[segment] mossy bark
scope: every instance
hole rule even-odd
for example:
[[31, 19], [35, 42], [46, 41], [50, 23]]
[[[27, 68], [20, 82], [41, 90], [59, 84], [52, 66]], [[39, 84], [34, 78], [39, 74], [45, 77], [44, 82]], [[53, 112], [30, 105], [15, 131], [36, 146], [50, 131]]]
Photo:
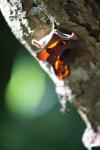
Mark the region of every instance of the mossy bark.
[[72, 61], [71, 66], [72, 73], [69, 79], [71, 88], [73, 92], [76, 96], [76, 98], [73, 103], [80, 109], [86, 113], [94, 129], [96, 130], [96, 126], [100, 125], [100, 5], [99, 1], [91, 0], [55, 0], [51, 1], [43, 0], [42, 3], [38, 0], [36, 0], [36, 4], [39, 5], [43, 4], [46, 8], [48, 13], [49, 14], [55, 18], [55, 23], [57, 28], [61, 31], [66, 32], [64, 33], [70, 32], [74, 32], [78, 35], [78, 39], [76, 49], [73, 49], [73, 53], [76, 53], [75, 56], [72, 55], [72, 59], [75, 57], [74, 61]]

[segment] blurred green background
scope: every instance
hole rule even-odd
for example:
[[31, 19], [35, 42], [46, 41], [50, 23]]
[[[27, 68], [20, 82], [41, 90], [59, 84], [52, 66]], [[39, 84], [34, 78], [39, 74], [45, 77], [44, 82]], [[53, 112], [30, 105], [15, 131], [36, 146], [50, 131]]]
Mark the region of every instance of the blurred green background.
[[85, 127], [85, 125], [78, 114], [75, 108], [70, 104], [68, 104], [70, 111], [69, 113], [65, 115], [59, 112], [60, 107], [57, 96], [55, 93], [55, 89], [54, 85], [46, 73], [42, 70], [38, 64], [34, 59], [20, 43], [16, 40], [0, 13], [0, 150], [68, 150], [85, 150], [85, 149], [81, 142], [81, 137]]

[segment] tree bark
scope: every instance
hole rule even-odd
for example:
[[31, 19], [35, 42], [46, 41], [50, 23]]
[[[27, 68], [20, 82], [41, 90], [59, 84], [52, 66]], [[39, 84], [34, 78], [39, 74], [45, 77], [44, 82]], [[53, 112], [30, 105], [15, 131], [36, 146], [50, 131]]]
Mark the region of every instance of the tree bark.
[[[70, 77], [66, 79], [68, 82], [73, 94], [75, 95], [75, 99], [70, 100], [75, 106], [79, 112], [85, 122], [87, 126], [87, 129], [84, 134], [83, 138], [83, 142], [89, 150], [92, 146], [100, 146], [100, 4], [99, 0], [41, 0], [19, 0], [19, 2], [15, 0], [0, 0], [1, 11], [12, 30], [21, 43], [25, 45], [31, 54], [35, 56], [33, 49], [38, 50], [30, 43], [34, 37], [37, 40], [39, 40], [50, 32], [52, 31], [52, 21], [55, 25], [56, 29], [64, 33], [70, 33], [74, 32], [78, 35], [78, 39], [76, 43], [76, 46], [69, 55], [70, 55], [70, 63], [71, 73]], [[15, 25], [12, 26], [12, 21], [16, 20], [16, 18], [19, 19], [21, 29], [15, 29]], [[9, 19], [3, 8], [6, 7], [5, 3], [10, 4]], [[15, 10], [13, 9], [15, 5], [16, 6]], [[17, 31], [18, 30], [21, 32], [17, 33]], [[89, 138], [89, 141], [86, 140]], [[21, 4], [20, 7], [19, 3]], [[13, 27], [14, 26], [14, 30]]]

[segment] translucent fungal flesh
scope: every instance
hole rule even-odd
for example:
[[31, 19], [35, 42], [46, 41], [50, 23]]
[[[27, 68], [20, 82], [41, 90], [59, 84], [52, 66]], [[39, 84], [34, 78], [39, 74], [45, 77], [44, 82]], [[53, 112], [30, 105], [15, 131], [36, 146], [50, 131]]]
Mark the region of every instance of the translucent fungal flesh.
[[[41, 61], [45, 61], [49, 62], [49, 63], [54, 69], [55, 73], [57, 76], [59, 80], [63, 80], [64, 78], [68, 77], [70, 73], [70, 69], [68, 68], [70, 68], [66, 62], [66, 61], [62, 55], [64, 51], [69, 51], [69, 47], [70, 49], [73, 41], [73, 40], [77, 40], [77, 37], [73, 32], [72, 35], [64, 34], [56, 30], [56, 32], [54, 29], [54, 33], [53, 33], [51, 38], [48, 43], [47, 42], [46, 39], [41, 42], [40, 41], [32, 40], [32, 44], [42, 49], [37, 54], [37, 58]], [[46, 46], [45, 43], [47, 43]], [[66, 58], [67, 60], [67, 57]]]

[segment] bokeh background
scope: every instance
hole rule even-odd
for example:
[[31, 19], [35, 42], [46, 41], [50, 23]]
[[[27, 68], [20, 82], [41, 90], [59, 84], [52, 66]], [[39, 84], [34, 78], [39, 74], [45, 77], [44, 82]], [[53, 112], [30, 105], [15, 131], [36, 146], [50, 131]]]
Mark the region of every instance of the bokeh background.
[[70, 110], [68, 114], [64, 115], [59, 111], [60, 107], [57, 96], [55, 92], [55, 87], [54, 85], [46, 73], [44, 72], [36, 61], [27, 51], [15, 38], [0, 13], [0, 150], [68, 150], [86, 150], [84, 146], [82, 145], [81, 141], [81, 137], [83, 132], [85, 128], [85, 124], [81, 119], [76, 110], [72, 104], [68, 103], [68, 107]]

